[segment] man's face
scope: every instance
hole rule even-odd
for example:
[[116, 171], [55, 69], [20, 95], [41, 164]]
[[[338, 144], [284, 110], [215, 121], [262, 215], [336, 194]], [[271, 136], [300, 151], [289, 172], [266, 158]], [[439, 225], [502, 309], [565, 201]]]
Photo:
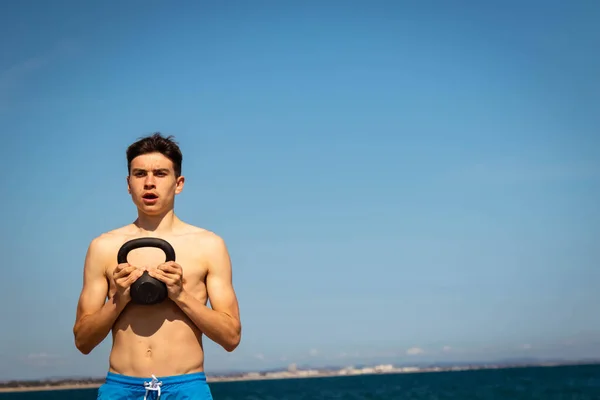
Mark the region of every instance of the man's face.
[[132, 197], [134, 203], [140, 211], [150, 215], [158, 215], [173, 208], [175, 195], [179, 194], [183, 188], [184, 180], [182, 176], [176, 179], [173, 164], [170, 159], [159, 153], [149, 153], [137, 157], [132, 160], [130, 168], [130, 174], [127, 178], [128, 186], [128, 190]]

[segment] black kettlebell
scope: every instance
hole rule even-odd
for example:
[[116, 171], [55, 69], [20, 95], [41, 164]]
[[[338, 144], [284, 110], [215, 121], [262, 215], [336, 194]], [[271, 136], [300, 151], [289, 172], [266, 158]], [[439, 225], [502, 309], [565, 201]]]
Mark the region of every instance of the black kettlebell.
[[[157, 304], [165, 300], [168, 295], [166, 284], [150, 276], [146, 270], [141, 277], [136, 280], [130, 287], [130, 293], [132, 302], [136, 304], [149, 305]], [[175, 261], [175, 252], [172, 246], [166, 241], [159, 238], [148, 237], [146, 238], [136, 238], [124, 243], [118, 252], [117, 259], [119, 264], [127, 262], [127, 257], [129, 252], [135, 249], [143, 247], [155, 247], [163, 250], [166, 256], [166, 261]]]

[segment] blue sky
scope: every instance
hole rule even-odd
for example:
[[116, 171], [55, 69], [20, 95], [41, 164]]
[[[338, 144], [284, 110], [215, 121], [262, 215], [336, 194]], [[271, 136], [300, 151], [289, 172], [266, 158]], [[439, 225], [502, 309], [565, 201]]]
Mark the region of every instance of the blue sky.
[[207, 340], [207, 371], [270, 368], [295, 363], [312, 365], [490, 359], [513, 357], [600, 357], [599, 335], [600, 177], [600, 109], [599, 2], [590, 1], [503, 2], [501, 6], [472, 1], [376, 2], [182, 2], [176, 7], [157, 1], [103, 4], [29, 1], [7, 5], [0, 14], [0, 126], [5, 143], [1, 148], [5, 213], [1, 228], [5, 270], [0, 313], [0, 379], [105, 374], [110, 337], [88, 357], [77, 353], [71, 333], [87, 244], [98, 234], [133, 221], [136, 212], [126, 192], [126, 146], [141, 136], [158, 130], [176, 136], [184, 152], [185, 191], [177, 198], [176, 211], [183, 220], [218, 232], [229, 244], [244, 328], [241, 346], [230, 355]]

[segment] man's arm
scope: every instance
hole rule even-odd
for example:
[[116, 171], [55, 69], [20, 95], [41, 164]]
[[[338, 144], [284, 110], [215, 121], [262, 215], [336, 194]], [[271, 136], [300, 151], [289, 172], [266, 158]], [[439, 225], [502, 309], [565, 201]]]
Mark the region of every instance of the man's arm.
[[77, 308], [76, 319], [73, 330], [76, 348], [84, 354], [88, 354], [106, 338], [119, 314], [124, 308], [126, 303], [117, 301], [117, 296], [113, 296], [105, 303], [108, 290], [108, 285], [105, 268], [102, 245], [98, 237], [90, 243], [85, 259], [83, 285]]
[[183, 289], [175, 301], [178, 306], [184, 311], [201, 331], [209, 338], [223, 347], [226, 351], [231, 352], [239, 345], [241, 338], [241, 326], [238, 303], [232, 282], [232, 270], [230, 257], [224, 241], [219, 237], [215, 235], [210, 246], [210, 259], [206, 281], [207, 292], [211, 305], [211, 309]]

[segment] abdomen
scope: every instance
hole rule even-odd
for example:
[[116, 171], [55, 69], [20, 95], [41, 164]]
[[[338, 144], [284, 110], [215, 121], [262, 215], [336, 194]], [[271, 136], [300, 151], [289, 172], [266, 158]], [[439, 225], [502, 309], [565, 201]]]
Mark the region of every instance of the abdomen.
[[111, 371], [127, 375], [149, 377], [153, 374], [159, 376], [178, 375], [203, 370], [204, 358], [201, 333], [178, 307], [169, 300], [162, 304], [151, 306], [141, 306], [130, 304], [123, 312], [113, 327], [113, 345], [110, 358]]

